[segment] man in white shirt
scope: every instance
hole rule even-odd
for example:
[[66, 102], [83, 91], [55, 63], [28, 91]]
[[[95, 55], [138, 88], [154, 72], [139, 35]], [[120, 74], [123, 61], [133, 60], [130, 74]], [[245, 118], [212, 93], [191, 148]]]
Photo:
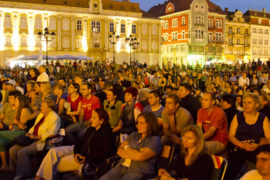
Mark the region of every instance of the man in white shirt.
[[42, 64], [39, 68], [40, 75], [39, 76], [38, 75], [37, 82], [49, 82], [49, 77], [47, 73], [46, 72], [46, 67], [43, 65]]
[[256, 170], [252, 170], [246, 173], [240, 180], [269, 180], [270, 178], [270, 144], [266, 144], [257, 148], [257, 154], [256, 158], [257, 158], [256, 166]]
[[239, 83], [238, 81], [239, 86], [243, 87], [244, 85], [245, 84], [249, 86], [249, 82], [250, 84], [249, 79], [248, 77], [247, 77], [245, 72], [243, 72], [241, 77], [239, 79]]

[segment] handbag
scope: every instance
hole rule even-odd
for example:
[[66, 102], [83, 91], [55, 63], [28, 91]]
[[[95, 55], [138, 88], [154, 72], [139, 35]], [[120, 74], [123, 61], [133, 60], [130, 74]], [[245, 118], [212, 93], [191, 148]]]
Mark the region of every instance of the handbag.
[[22, 146], [28, 146], [34, 142], [35, 140], [30, 138], [30, 137], [24, 135], [26, 134], [24, 134], [22, 135], [21, 135], [15, 138], [13, 142], [14, 144]]

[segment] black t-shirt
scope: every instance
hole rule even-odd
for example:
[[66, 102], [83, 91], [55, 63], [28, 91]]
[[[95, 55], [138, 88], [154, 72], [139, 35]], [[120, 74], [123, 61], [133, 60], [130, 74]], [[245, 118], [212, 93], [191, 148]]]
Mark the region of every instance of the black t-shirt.
[[185, 164], [185, 160], [183, 155], [181, 153], [178, 157], [174, 165], [173, 170], [175, 171], [177, 179], [178, 178], [187, 178], [190, 180], [207, 180], [211, 179], [213, 170], [214, 170], [214, 165], [211, 156], [205, 153], [201, 153], [191, 165], [187, 166]]

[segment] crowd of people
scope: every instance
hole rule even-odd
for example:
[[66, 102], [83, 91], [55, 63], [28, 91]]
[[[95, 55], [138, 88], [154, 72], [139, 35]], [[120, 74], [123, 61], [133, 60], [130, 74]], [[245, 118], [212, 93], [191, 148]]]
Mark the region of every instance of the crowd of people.
[[[0, 149], [1, 165], [0, 174], [6, 171], [15, 173], [14, 180], [20, 180], [29, 178], [51, 180], [68, 172], [73, 172], [77, 178], [84, 178], [86, 167], [92, 166], [92, 171], [102, 164], [109, 158], [117, 155], [120, 160], [107, 171], [95, 176], [101, 180], [137, 180], [158, 177], [162, 180], [178, 179], [199, 180], [212, 179], [212, 174], [214, 167], [212, 155], [222, 156], [228, 160], [228, 167], [226, 172], [225, 179], [265, 179], [270, 178], [270, 108], [269, 104], [270, 88], [270, 67], [266, 64], [254, 61], [247, 64], [236, 64], [233, 68], [226, 65], [196, 69], [174, 67], [170, 69], [161, 69], [157, 66], [149, 67], [145, 64], [139, 64], [134, 61], [132, 67], [127, 64], [120, 65], [96, 63], [78, 63], [69, 66], [58, 63], [48, 63], [37, 68], [33, 67], [8, 69], [4, 68], [0, 70], [1, 89], [0, 134]], [[163, 151], [165, 146], [175, 148], [175, 158], [170, 168], [158, 168], [158, 160]], [[37, 159], [40, 154], [42, 161], [38, 163], [39, 169], [33, 173], [33, 159]], [[248, 171], [252, 165], [256, 165], [256, 170]]]

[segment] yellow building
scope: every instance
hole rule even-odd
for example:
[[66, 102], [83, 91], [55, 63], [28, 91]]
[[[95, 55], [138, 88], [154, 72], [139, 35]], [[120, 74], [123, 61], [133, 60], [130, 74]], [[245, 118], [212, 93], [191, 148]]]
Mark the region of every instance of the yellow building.
[[[56, 32], [55, 40], [49, 42], [49, 56], [64, 55], [82, 55], [92, 57], [96, 60], [113, 60], [113, 46], [109, 40], [109, 35], [114, 32], [120, 37], [115, 45], [115, 58], [117, 63], [128, 62], [132, 55], [132, 60], [136, 60], [150, 64], [155, 64], [159, 63], [160, 55], [160, 20], [151, 16], [151, 15], [141, 11], [138, 3], [132, 3], [127, 0], [120, 1], [106, 0], [76, 0], [70, 1], [66, 0], [0, 0], [0, 64], [4, 64], [9, 59], [22, 55], [36, 55], [40, 54], [40, 48], [45, 55], [46, 45], [45, 41], [40, 41], [37, 35], [40, 31], [44, 33], [44, 29], [48, 28], [50, 32]], [[137, 49], [132, 49], [126, 39], [131, 35], [137, 38], [139, 43]]]
[[250, 60], [251, 53], [250, 48], [250, 27], [249, 23], [247, 23], [241, 11], [237, 10], [233, 12], [227, 10], [229, 9], [225, 8], [225, 12], [227, 15], [226, 20], [225, 41], [225, 59], [234, 61], [243, 60]]

